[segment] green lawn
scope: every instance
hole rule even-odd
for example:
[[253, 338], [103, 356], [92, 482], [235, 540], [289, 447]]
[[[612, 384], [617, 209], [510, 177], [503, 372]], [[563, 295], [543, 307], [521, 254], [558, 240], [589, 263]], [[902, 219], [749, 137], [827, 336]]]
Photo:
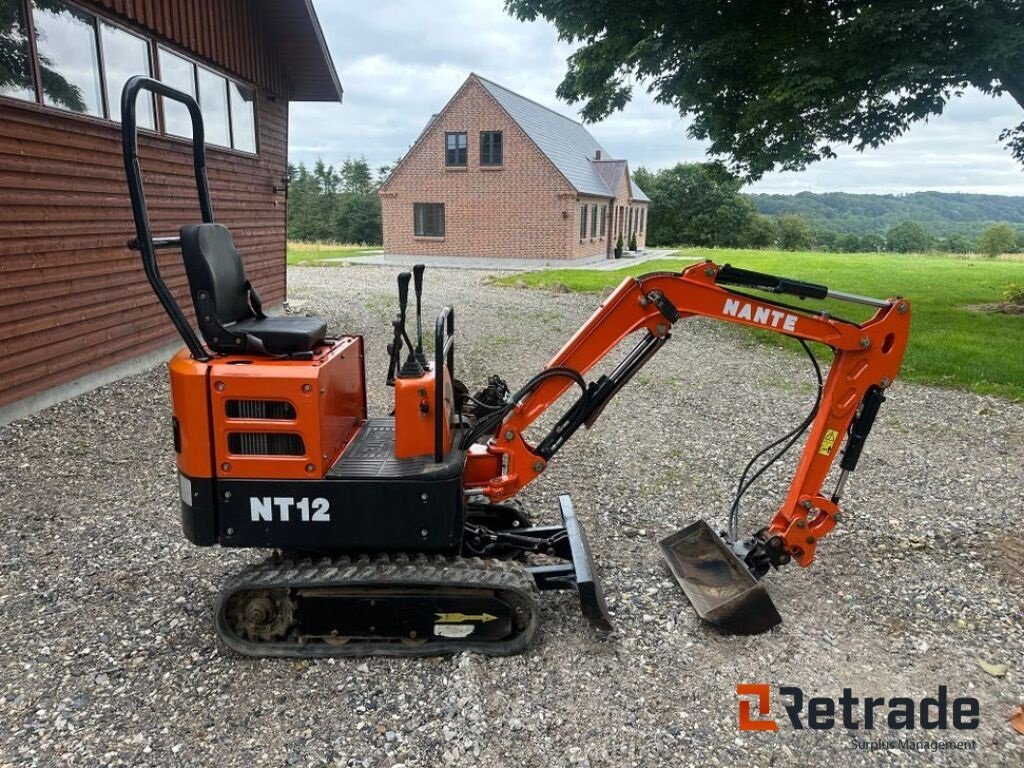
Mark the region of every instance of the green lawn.
[[294, 266], [302, 265], [309, 266], [335, 266], [343, 263], [335, 260], [366, 255], [380, 250], [380, 246], [344, 245], [296, 242], [289, 242], [287, 248], [287, 264]]
[[[837, 254], [743, 250], [685, 249], [669, 259], [650, 261], [613, 271], [557, 270], [521, 274], [501, 279], [499, 283], [544, 287], [561, 284], [574, 291], [597, 292], [619, 283], [626, 276], [655, 271], [673, 270], [702, 259], [828, 285], [833, 289], [879, 297], [902, 295], [911, 301], [913, 315], [911, 337], [901, 377], [915, 382], [956, 387], [1024, 402], [1024, 315], [972, 312], [965, 307], [1001, 301], [1004, 288], [1011, 283], [1024, 284], [1024, 262], [936, 256], [880, 254]], [[837, 315], [859, 321], [871, 316], [871, 308], [831, 301], [808, 302], [808, 306], [826, 306]], [[758, 337], [784, 343], [780, 335], [754, 330]]]

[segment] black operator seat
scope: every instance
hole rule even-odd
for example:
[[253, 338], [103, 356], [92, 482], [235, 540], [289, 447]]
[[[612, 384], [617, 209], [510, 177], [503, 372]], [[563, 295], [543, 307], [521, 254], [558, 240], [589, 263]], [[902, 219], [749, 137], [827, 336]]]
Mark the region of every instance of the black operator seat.
[[264, 316], [259, 295], [249, 282], [229, 230], [224, 226], [213, 222], [186, 226], [180, 229], [181, 249], [198, 322], [205, 341], [214, 352], [229, 353], [264, 354], [275, 356], [292, 356], [311, 352], [326, 336], [326, 322], [318, 317], [284, 316]]

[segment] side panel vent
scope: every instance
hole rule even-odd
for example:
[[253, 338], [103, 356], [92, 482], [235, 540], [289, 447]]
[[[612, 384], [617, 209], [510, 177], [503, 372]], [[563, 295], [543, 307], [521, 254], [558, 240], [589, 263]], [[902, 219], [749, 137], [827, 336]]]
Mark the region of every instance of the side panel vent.
[[294, 420], [296, 416], [295, 408], [291, 403], [284, 401], [246, 399], [229, 399], [226, 403], [226, 414], [228, 418], [250, 419], [257, 420]]
[[254, 456], [301, 456], [305, 454], [304, 442], [301, 435], [286, 433], [234, 432], [228, 434], [228, 447], [230, 452], [235, 455]]

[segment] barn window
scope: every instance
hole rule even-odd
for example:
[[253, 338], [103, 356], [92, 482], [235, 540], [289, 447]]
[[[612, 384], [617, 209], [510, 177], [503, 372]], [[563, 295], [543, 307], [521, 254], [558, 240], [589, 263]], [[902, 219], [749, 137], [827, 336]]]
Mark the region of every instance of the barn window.
[[468, 141], [466, 132], [447, 132], [445, 135], [445, 165], [451, 167], [466, 166], [468, 161]]
[[[120, 122], [120, 96], [124, 83], [133, 75], [153, 76], [152, 44], [147, 38], [63, 0], [0, 0], [0, 96], [32, 101], [52, 107]], [[207, 142], [249, 153], [256, 153], [255, 91], [160, 45], [157, 56], [160, 80], [196, 98], [203, 110]], [[186, 106], [168, 99], [162, 106], [164, 134], [191, 138], [191, 121]], [[156, 131], [157, 119], [154, 97], [145, 91], [139, 97], [137, 120], [140, 127]]]
[[199, 102], [201, 106], [203, 115], [206, 139], [210, 143], [222, 146], [231, 146], [231, 138], [228, 102], [227, 82], [225, 78], [204, 67], [198, 66], [198, 82]]
[[[159, 51], [159, 59], [160, 79], [169, 86], [195, 97], [197, 95], [195, 66], [192, 62], [161, 47]], [[179, 102], [161, 98], [165, 133], [172, 135], [191, 138], [192, 130], [190, 115], [186, 107]]]
[[7, 28], [0, 28], [0, 45], [4, 51], [0, 58], [0, 95], [32, 101], [36, 99], [35, 85], [31, 59], [28, 32], [22, 0], [0, 0], [0, 19], [6, 22]]
[[444, 204], [438, 203], [414, 203], [414, 236], [442, 237], [445, 235]]
[[[200, 105], [204, 120], [205, 138], [208, 143], [252, 153], [256, 152], [254, 92], [205, 67], [162, 47], [159, 52], [160, 80], [196, 98]], [[163, 98], [164, 133], [190, 138], [192, 134], [190, 117], [186, 107], [178, 102]]]
[[480, 164], [483, 166], [500, 166], [503, 162], [503, 137], [501, 131], [482, 131], [480, 134]]
[[[146, 40], [105, 22], [100, 22], [100, 31], [109, 115], [112, 120], [120, 121], [120, 97], [124, 83], [131, 77], [138, 74], [151, 75], [150, 46]], [[137, 107], [137, 121], [139, 126], [152, 130], [156, 128], [152, 95], [142, 91], [139, 96], [140, 101]]]
[[254, 112], [254, 94], [252, 90], [240, 86], [233, 81], [229, 81], [231, 119], [233, 143], [234, 148], [243, 152], [256, 153], [255, 117]]
[[91, 15], [62, 4], [49, 2], [44, 5], [36, 0], [32, 3], [39, 66], [42, 71], [43, 101], [45, 105], [85, 114], [104, 117], [104, 109], [95, 18]]

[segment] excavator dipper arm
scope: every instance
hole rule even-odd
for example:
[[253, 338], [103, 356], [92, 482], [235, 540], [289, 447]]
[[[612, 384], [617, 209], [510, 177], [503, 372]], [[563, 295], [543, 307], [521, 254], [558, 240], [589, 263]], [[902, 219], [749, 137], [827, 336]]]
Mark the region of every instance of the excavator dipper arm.
[[[679, 273], [652, 273], [624, 280], [544, 369], [568, 369], [567, 374], [542, 377], [534, 388], [516, 402], [487, 443], [475, 443], [469, 450], [465, 486], [497, 502], [508, 499], [542, 473], [551, 457], [580, 426], [590, 426], [610, 399], [669, 338], [672, 325], [682, 319], [700, 316], [774, 332], [828, 346], [836, 352], [799, 463], [785, 499], [768, 526], [764, 537], [802, 566], [810, 565], [819, 541], [834, 525], [839, 512], [838, 501], [847, 473], [854, 468], [885, 391], [898, 373], [909, 336], [910, 306], [905, 299], [880, 300], [837, 292], [821, 286], [705, 262], [690, 266]], [[641, 331], [641, 339], [612, 372], [593, 382], [540, 443], [531, 447], [522, 433], [579, 379], [568, 372], [583, 376], [627, 337]], [[876, 306], [875, 316], [861, 324], [837, 319], [824, 312], [803, 310], [727, 288], [726, 284], [816, 299], [833, 298]], [[845, 439], [839, 482], [833, 492], [826, 495], [821, 487]]]

